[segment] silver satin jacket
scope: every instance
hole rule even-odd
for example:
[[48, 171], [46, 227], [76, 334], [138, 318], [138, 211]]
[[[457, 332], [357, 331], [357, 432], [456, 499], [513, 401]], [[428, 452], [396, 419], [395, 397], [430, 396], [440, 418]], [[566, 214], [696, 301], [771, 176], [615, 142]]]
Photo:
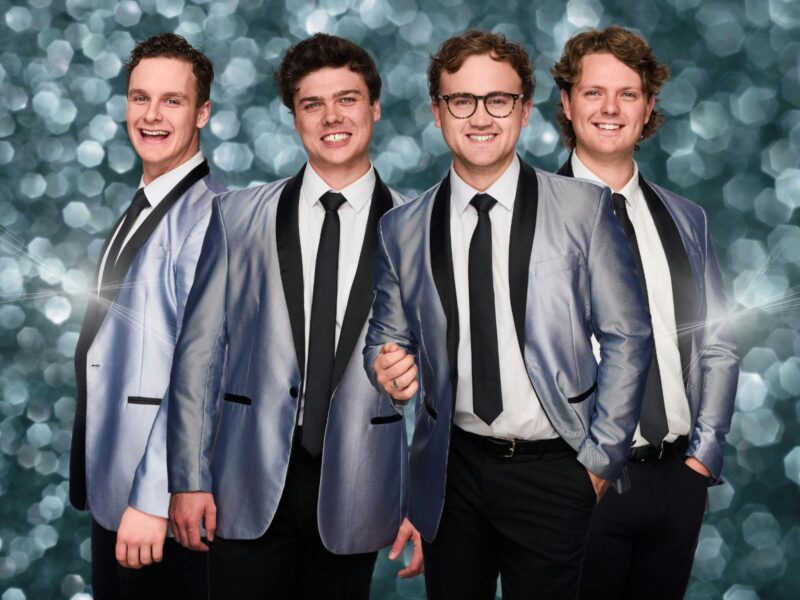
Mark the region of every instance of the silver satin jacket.
[[[628, 486], [623, 467], [638, 418], [644, 386], [653, 346], [650, 323], [628, 243], [610, 207], [610, 190], [537, 170], [522, 162], [512, 224], [509, 261], [511, 302], [517, 334], [530, 381], [555, 431], [577, 451], [578, 460], [597, 475], [617, 482], [620, 491]], [[450, 430], [455, 395], [454, 384], [458, 315], [453, 284], [449, 229], [450, 190], [448, 178], [413, 201], [389, 212], [380, 223], [380, 247], [376, 267], [376, 296], [363, 360], [368, 374], [374, 378], [373, 365], [382, 344], [393, 340], [415, 354], [420, 371], [419, 407], [410, 458], [409, 518], [427, 540], [434, 540], [444, 501]], [[601, 344], [601, 363], [597, 365], [590, 346], [593, 333]]]

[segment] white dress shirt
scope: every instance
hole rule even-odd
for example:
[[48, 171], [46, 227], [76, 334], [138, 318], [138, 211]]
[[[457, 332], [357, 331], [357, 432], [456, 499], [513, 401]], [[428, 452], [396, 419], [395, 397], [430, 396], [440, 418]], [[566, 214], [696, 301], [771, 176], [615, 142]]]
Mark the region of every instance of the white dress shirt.
[[[143, 189], [150, 206], [141, 211], [122, 244], [119, 256], [127, 243], [153, 210], [175, 187], [191, 171], [205, 160], [201, 151], [177, 167], [158, 177], [149, 184], [145, 185], [143, 175], [137, 189]], [[102, 275], [105, 267], [105, 263], [117, 233], [123, 224], [124, 219], [115, 230], [102, 258], [98, 278], [98, 295], [102, 282]]]
[[529, 440], [550, 439], [558, 437], [543, 409], [529, 379], [519, 345], [512, 313], [509, 284], [509, 244], [512, 218], [520, 169], [519, 159], [515, 156], [511, 165], [485, 192], [498, 201], [489, 213], [492, 229], [492, 261], [503, 411], [490, 426], [473, 413], [471, 340], [468, 271], [469, 246], [478, 220], [476, 209], [469, 202], [478, 192], [461, 179], [452, 167], [450, 171], [451, 193], [450, 228], [454, 278], [459, 317], [458, 378], [454, 419], [454, 424], [463, 429], [484, 436]]
[[[634, 175], [618, 192], [625, 197], [627, 211], [635, 232], [642, 263], [648, 295], [657, 361], [660, 373], [669, 434], [665, 438], [665, 442], [673, 442], [677, 437], [688, 434], [690, 430], [690, 412], [684, 385], [677, 336], [671, 277], [668, 262], [656, 227], [639, 184], [638, 165], [634, 162]], [[574, 152], [571, 161], [574, 176], [608, 186], [582, 163]], [[638, 446], [648, 444], [637, 425], [633, 445]], [[595, 354], [599, 356], [594, 338]]]
[[[304, 305], [304, 330], [306, 353], [306, 371], [317, 252], [326, 211], [319, 200], [321, 196], [331, 190], [342, 194], [347, 201], [338, 208], [340, 228], [336, 308], [335, 341], [337, 345], [352, 285], [358, 264], [368, 221], [370, 203], [376, 181], [375, 171], [372, 167], [360, 178], [341, 190], [333, 190], [307, 163], [302, 182], [298, 210], [298, 222], [303, 271]], [[302, 415], [304, 404], [303, 393], [298, 424], [302, 424]]]

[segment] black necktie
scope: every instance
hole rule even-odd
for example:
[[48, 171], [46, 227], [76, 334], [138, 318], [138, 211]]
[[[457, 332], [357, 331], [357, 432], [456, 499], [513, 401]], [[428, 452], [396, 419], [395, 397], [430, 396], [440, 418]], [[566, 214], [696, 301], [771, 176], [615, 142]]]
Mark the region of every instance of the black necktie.
[[310, 323], [309, 344], [304, 401], [302, 444], [311, 455], [317, 458], [321, 453], [331, 391], [330, 387], [335, 353], [335, 334], [340, 226], [337, 209], [346, 201], [343, 195], [328, 191], [320, 198], [325, 214], [316, 259]]
[[492, 233], [489, 212], [496, 203], [495, 199], [487, 194], [476, 194], [469, 203], [478, 211], [478, 222], [471, 239], [468, 266], [471, 342], [473, 412], [489, 426], [503, 410], [493, 283], [492, 254]]
[[[659, 446], [668, 433], [668, 427], [659, 368], [656, 353], [654, 349], [652, 356], [646, 384], [640, 419], [640, 430], [643, 437], [653, 446]], [[637, 273], [640, 280], [645, 302], [649, 306], [648, 294], [645, 276], [636, 236], [633, 226], [629, 218], [626, 207], [626, 199], [622, 194], [614, 193], [612, 199], [615, 214], [627, 237], [633, 253]]]
[[112, 275], [124, 242], [137, 218], [144, 209], [150, 207], [149, 201], [147, 199], [144, 192], [144, 188], [139, 188], [136, 193], [128, 209], [124, 220], [116, 235], [109, 251], [106, 256], [102, 277], [100, 295], [107, 299], [112, 299], [115, 295], [113, 288], [118, 282], [113, 279]]

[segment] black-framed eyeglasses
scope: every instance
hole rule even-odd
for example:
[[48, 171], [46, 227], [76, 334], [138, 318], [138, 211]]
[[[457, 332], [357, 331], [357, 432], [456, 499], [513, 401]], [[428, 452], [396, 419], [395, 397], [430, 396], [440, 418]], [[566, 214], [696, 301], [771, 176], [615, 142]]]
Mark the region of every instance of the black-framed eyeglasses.
[[484, 96], [480, 96], [468, 93], [457, 93], [446, 95], [438, 95], [435, 99], [445, 101], [449, 112], [454, 118], [463, 119], [471, 117], [477, 110], [478, 102], [482, 100], [486, 111], [490, 116], [497, 118], [506, 118], [513, 112], [517, 100], [525, 97], [523, 93], [517, 94], [502, 92], [493, 92]]

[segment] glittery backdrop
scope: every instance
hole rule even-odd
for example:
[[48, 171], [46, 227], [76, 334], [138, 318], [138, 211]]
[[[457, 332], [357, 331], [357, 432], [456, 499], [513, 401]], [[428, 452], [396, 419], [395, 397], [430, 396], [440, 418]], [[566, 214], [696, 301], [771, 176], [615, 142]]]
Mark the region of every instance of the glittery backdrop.
[[[67, 505], [68, 454], [75, 399], [72, 360], [88, 285], [104, 235], [131, 198], [140, 170], [124, 129], [125, 91], [123, 61], [136, 42], [161, 31], [175, 31], [205, 51], [215, 63], [217, 78], [212, 90], [213, 116], [201, 142], [215, 174], [230, 187], [241, 187], [293, 174], [305, 157], [277, 95], [271, 76], [285, 48], [317, 30], [351, 38], [371, 50], [384, 77], [383, 112], [372, 147], [375, 164], [387, 183], [412, 196], [433, 184], [448, 168], [448, 152], [432, 122], [426, 92], [427, 57], [445, 38], [471, 26], [495, 29], [525, 43], [536, 63], [535, 113], [518, 146], [527, 160], [552, 171], [566, 158], [552, 120], [558, 95], [548, 71], [566, 39], [581, 28], [617, 23], [642, 31], [674, 76], [660, 97], [667, 121], [655, 139], [645, 142], [637, 160], [646, 176], [699, 202], [708, 212], [725, 274], [743, 359], [736, 412], [726, 451], [725, 484], [712, 489], [687, 597], [733, 600], [796, 598], [800, 592], [800, 402], [800, 324], [798, 264], [800, 253], [800, 2], [789, 0], [618, 0], [463, 2], [456, 0], [183, 1], [0, 0], [0, 388], [0, 599], [89, 598], [89, 520]], [[422, 581], [397, 581], [394, 566], [382, 556], [375, 571], [375, 599], [423, 599]]]

